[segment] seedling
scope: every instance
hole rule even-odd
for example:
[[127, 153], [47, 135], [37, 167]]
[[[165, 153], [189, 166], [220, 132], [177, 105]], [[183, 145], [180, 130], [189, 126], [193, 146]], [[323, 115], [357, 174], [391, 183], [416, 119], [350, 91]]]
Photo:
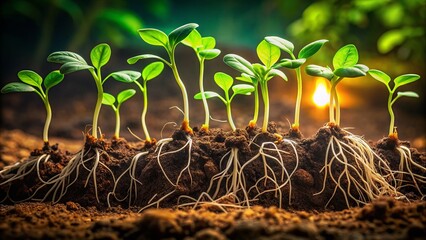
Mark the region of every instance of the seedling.
[[330, 96], [329, 109], [329, 125], [340, 125], [340, 105], [337, 92], [336, 85], [340, 82], [345, 78], [353, 78], [358, 77], [365, 76], [368, 70], [368, 67], [362, 64], [358, 64], [358, 60], [359, 58], [357, 48], [352, 44], [348, 44], [338, 50], [335, 54], [333, 58], [333, 63], [334, 71], [328, 67], [324, 67], [316, 65], [309, 65], [305, 68], [308, 75], [323, 77], [329, 80], [331, 84]]
[[[23, 82], [13, 82], [6, 85], [1, 89], [1, 93], [24, 92], [34, 92], [39, 95], [43, 102], [46, 110], [46, 118], [43, 133], [43, 139], [45, 148], [49, 148], [48, 130], [51, 122], [52, 114], [51, 107], [49, 101], [49, 90], [58, 84], [63, 80], [64, 76], [63, 74], [56, 70], [49, 73], [43, 81], [41, 76], [35, 72], [30, 70], [23, 70], [18, 73], [18, 78]], [[44, 85], [45, 91], [43, 88], [42, 83]]]
[[111, 77], [117, 80], [130, 79], [138, 79], [141, 75], [139, 72], [126, 70], [114, 72], [110, 74], [105, 78], [102, 78], [101, 69], [104, 66], [109, 62], [111, 55], [111, 50], [109, 44], [103, 43], [94, 47], [91, 51], [90, 55], [92, 66], [87, 64], [87, 62], [79, 55], [75, 53], [67, 51], [61, 51], [50, 54], [47, 59], [50, 62], [62, 64], [60, 71], [63, 74], [67, 74], [83, 70], [89, 70], [96, 84], [97, 90], [97, 100], [94, 111], [92, 129], [92, 136], [96, 138], [98, 137], [98, 119], [101, 108], [103, 96], [103, 84]]
[[301, 67], [306, 61], [309, 58], [319, 51], [320, 49], [328, 40], [318, 40], [308, 44], [301, 49], [296, 59], [294, 51], [294, 45], [289, 41], [285, 39], [278, 37], [274, 36], [265, 37], [266, 41], [278, 47], [283, 51], [290, 55], [291, 59], [286, 58], [282, 59], [277, 63], [277, 67], [285, 67], [291, 69], [295, 69], [296, 73], [297, 81], [297, 96], [296, 101], [294, 121], [290, 128], [294, 132], [299, 132], [300, 120], [300, 109], [302, 97], [302, 80]]
[[141, 117], [141, 121], [143, 130], [144, 131], [146, 144], [151, 145], [155, 143], [155, 139], [151, 139], [146, 123], [146, 117], [148, 106], [148, 95], [147, 82], [155, 78], [159, 75], [160, 75], [164, 68], [164, 64], [161, 62], [153, 62], [145, 67], [142, 72], [142, 84], [137, 81], [137, 79], [120, 79], [119, 81], [130, 83], [134, 82], [139, 88], [141, 91], [143, 95], [144, 105]]
[[[232, 77], [225, 73], [221, 72], [217, 72], [214, 76], [215, 83], [224, 91], [224, 97], [217, 93], [212, 91], [206, 91], [202, 94], [201, 92], [196, 94], [194, 97], [195, 99], [199, 100], [203, 99], [203, 95], [207, 99], [215, 97], [219, 98], [225, 105], [227, 114], [228, 121], [231, 127], [232, 131], [236, 131], [236, 128], [232, 118], [231, 103], [236, 95], [250, 95], [254, 91], [254, 87], [250, 85], [246, 84], [239, 84], [232, 86], [234, 81]], [[229, 97], [229, 91], [232, 87], [233, 94]]]
[[181, 127], [181, 129], [190, 134], [192, 134], [192, 130], [189, 124], [189, 105], [187, 92], [184, 84], [180, 77], [175, 60], [175, 50], [178, 44], [184, 40], [194, 29], [198, 27], [198, 24], [193, 23], [189, 23], [177, 28], [171, 32], [167, 35], [163, 32], [157, 29], [150, 28], [146, 28], [138, 30], [140, 37], [147, 43], [154, 46], [162, 46], [166, 51], [169, 57], [169, 61], [165, 60], [165, 59], [155, 55], [151, 54], [145, 54], [136, 56], [131, 58], [127, 60], [129, 64], [133, 64], [142, 59], [155, 59], [160, 60], [172, 69], [175, 79], [181, 91], [183, 100], [184, 107], [183, 111], [184, 117]]
[[[115, 114], [116, 118], [116, 123], [114, 135], [113, 137], [117, 139], [120, 137], [120, 115], [119, 111], [122, 104], [123, 103], [132, 97], [137, 92], [133, 89], [128, 89], [123, 91], [122, 91], [118, 94], [116, 99], [113, 95], [112, 95], [108, 93], [104, 93], [102, 103], [105, 105], [111, 106]], [[116, 100], [117, 101], [117, 105], [115, 105]]]
[[[405, 74], [399, 76], [393, 80], [393, 88], [390, 87], [391, 80], [390, 76], [383, 72], [375, 69], [368, 70], [368, 72], [373, 78], [382, 83], [386, 86], [389, 93], [387, 104], [388, 110], [390, 116], [389, 133], [390, 138], [398, 139], [397, 131], [395, 125], [394, 127], [395, 119], [394, 112], [392, 107], [396, 100], [402, 97], [412, 97], [417, 98], [420, 96], [415, 92], [411, 91], [397, 92], [396, 91], [398, 87], [417, 81], [421, 77], [416, 74]], [[395, 97], [395, 92], [397, 93]]]
[[[242, 77], [238, 79], [249, 82], [257, 89], [257, 84], [260, 84], [261, 91], [264, 104], [264, 116], [262, 128], [262, 132], [267, 132], [267, 128], [269, 119], [269, 96], [267, 82], [275, 76], [278, 76], [287, 81], [287, 76], [281, 71], [276, 68], [281, 67], [274, 64], [280, 59], [280, 49], [264, 40], [259, 43], [257, 47], [257, 53], [260, 60], [263, 64], [256, 63], [252, 64], [242, 57], [235, 54], [226, 54], [223, 61], [229, 66], [242, 73]], [[253, 127], [256, 125], [258, 113], [258, 101], [255, 97], [255, 107], [254, 118], [249, 122], [249, 127]]]
[[[390, 76], [383, 72], [375, 69], [368, 70], [368, 72], [373, 78], [382, 83], [385, 84], [389, 93], [387, 104], [388, 110], [390, 117], [389, 133], [388, 137], [394, 141], [398, 142], [398, 134], [394, 125], [395, 119], [394, 113], [392, 108], [397, 99], [401, 97], [413, 97], [418, 98], [419, 96], [417, 93], [412, 91], [396, 92], [397, 89], [402, 86], [416, 81], [420, 79], [420, 76], [416, 74], [407, 74], [401, 75], [397, 77], [393, 80], [393, 87], [390, 86], [391, 82], [392, 82]], [[411, 152], [409, 148], [403, 145], [399, 144], [395, 144], [396, 148], [400, 155], [399, 170], [394, 172], [397, 178], [397, 185], [398, 189], [405, 187], [410, 185], [404, 182], [404, 174], [410, 175], [413, 185], [424, 198], [425, 196], [417, 182], [426, 183], [426, 177], [419, 174], [414, 173], [412, 169], [413, 166], [419, 169], [424, 172], [426, 169], [425, 167], [417, 163], [413, 160], [411, 156]]]
[[199, 86], [204, 108], [205, 112], [205, 119], [204, 123], [201, 128], [201, 130], [208, 131], [209, 129], [209, 124], [210, 116], [208, 104], [206, 98], [204, 94], [204, 60], [211, 60], [215, 58], [220, 54], [220, 50], [215, 48], [216, 42], [213, 37], [202, 37], [198, 31], [195, 28], [188, 36], [188, 37], [183, 40], [182, 43], [192, 48], [195, 52], [199, 62], [200, 67], [199, 76]]

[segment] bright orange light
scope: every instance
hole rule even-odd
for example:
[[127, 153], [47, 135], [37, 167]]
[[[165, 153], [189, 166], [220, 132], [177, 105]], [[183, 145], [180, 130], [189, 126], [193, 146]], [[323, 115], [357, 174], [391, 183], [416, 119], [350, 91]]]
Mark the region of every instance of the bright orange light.
[[316, 81], [316, 86], [315, 91], [312, 98], [314, 103], [317, 107], [322, 107], [326, 106], [329, 102], [329, 97], [330, 97], [329, 93], [327, 89], [327, 84], [324, 79], [317, 78]]

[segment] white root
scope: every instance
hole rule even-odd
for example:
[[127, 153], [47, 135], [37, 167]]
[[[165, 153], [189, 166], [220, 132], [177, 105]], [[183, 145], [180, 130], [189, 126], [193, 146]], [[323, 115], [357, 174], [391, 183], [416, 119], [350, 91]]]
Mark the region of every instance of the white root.
[[[324, 167], [320, 171], [324, 172], [323, 187], [316, 195], [323, 193], [327, 184], [327, 179], [331, 180], [335, 185], [332, 195], [324, 207], [328, 207], [338, 190], [343, 194], [347, 207], [351, 207], [350, 200], [354, 201], [358, 206], [365, 204], [383, 195], [388, 195], [397, 197], [401, 196], [397, 189], [388, 183], [385, 178], [379, 172], [385, 172], [390, 173], [390, 168], [385, 161], [376, 154], [363, 139], [351, 134], [349, 134], [343, 138], [349, 143], [340, 140], [334, 136], [331, 136], [326, 151]], [[336, 165], [342, 166], [343, 170], [337, 177], [333, 175], [333, 171]], [[375, 160], [379, 161], [380, 171], [376, 168]], [[346, 182], [346, 186], [343, 186], [343, 178]], [[357, 195], [352, 194], [355, 191]]]

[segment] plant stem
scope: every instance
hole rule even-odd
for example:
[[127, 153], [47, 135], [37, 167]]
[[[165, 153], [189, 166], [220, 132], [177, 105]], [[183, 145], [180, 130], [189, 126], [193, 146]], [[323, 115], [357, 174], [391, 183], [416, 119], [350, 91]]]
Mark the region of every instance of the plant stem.
[[116, 109], [114, 109], [115, 114], [116, 118], [116, 123], [114, 137], [118, 139], [119, 138], [120, 128], [120, 118], [119, 111], [120, 105], [118, 105]]
[[336, 112], [336, 124], [339, 125], [340, 125], [340, 103], [338, 97], [336, 89], [334, 92], [335, 96], [334, 97]]
[[97, 101], [95, 107], [93, 118], [92, 131], [92, 136], [96, 138], [97, 138], [97, 136], [98, 120], [102, 104], [103, 92], [103, 90], [101, 78], [100, 69], [98, 69], [98, 73], [97, 76], [93, 69], [90, 69], [90, 71], [95, 80], [96, 85], [98, 94], [97, 95]]
[[49, 127], [51, 122], [52, 114], [51, 108], [48, 99], [47, 95], [43, 100], [45, 106], [46, 112], [46, 119], [43, 132], [43, 140], [46, 146], [49, 142], [48, 139], [48, 133]]
[[230, 102], [227, 102], [226, 104], [226, 108], [228, 119], [228, 121], [231, 127], [232, 131], [236, 132], [234, 131], [236, 131], [236, 127], [233, 121], [232, 117], [231, 106]]
[[331, 123], [335, 123], [334, 112], [334, 106], [335, 100], [334, 100], [336, 89], [336, 84], [332, 83], [330, 91], [330, 95], [329, 108], [329, 122]]
[[174, 51], [170, 52], [168, 51], [171, 62], [170, 61], [172, 71], [174, 75], [176, 81], [181, 91], [183, 100], [184, 108], [183, 110], [184, 114], [184, 118], [182, 124], [182, 130], [184, 130], [188, 133], [192, 133], [192, 129], [189, 126], [189, 104], [187, 92], [184, 84], [179, 75], [175, 61], [174, 55]]
[[297, 128], [298, 129], [300, 125], [300, 121], [299, 123], [300, 117], [300, 112], [302, 96], [302, 79], [300, 67], [298, 68], [296, 68], [297, 84], [297, 94], [295, 112], [295, 116], [293, 126]]
[[204, 94], [204, 85], [203, 81], [204, 75], [204, 58], [201, 58], [199, 62], [200, 64], [199, 81], [199, 85], [202, 98], [202, 100], [205, 112], [205, 118], [204, 125], [201, 127], [208, 131], [209, 129], [209, 122], [210, 118], [209, 109], [208, 105], [207, 100]]
[[254, 110], [253, 123], [256, 123], [258, 119], [259, 109], [259, 94], [257, 85], [255, 86], [253, 87], [255, 87], [254, 96]]
[[269, 97], [267, 83], [266, 81], [260, 81], [260, 85], [262, 93], [264, 105], [264, 116], [262, 128], [262, 132], [267, 132], [267, 130], [269, 119]]
[[390, 117], [389, 133], [389, 137], [390, 136], [394, 135], [394, 124], [395, 118], [394, 113], [392, 108], [393, 102], [392, 104], [393, 91], [390, 91], [390, 93], [388, 99], [388, 110]]
[[144, 81], [143, 86], [143, 87], [138, 83], [140, 82], [135, 81], [135, 82], [139, 87], [142, 90], [144, 103], [143, 109], [141, 117], [142, 126], [145, 136], [145, 140], [150, 143], [152, 141], [146, 124], [146, 117], [148, 104], [147, 89], [147, 81]]

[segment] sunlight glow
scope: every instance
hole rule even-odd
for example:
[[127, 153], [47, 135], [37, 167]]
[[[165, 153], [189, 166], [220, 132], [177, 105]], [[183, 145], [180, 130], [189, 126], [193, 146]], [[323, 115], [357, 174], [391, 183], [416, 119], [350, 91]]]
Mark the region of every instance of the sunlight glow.
[[317, 107], [325, 107], [329, 102], [329, 98], [330, 96], [327, 87], [327, 82], [326, 84], [325, 80], [321, 79], [318, 78], [316, 81], [316, 86], [315, 91], [312, 98], [314, 103]]

